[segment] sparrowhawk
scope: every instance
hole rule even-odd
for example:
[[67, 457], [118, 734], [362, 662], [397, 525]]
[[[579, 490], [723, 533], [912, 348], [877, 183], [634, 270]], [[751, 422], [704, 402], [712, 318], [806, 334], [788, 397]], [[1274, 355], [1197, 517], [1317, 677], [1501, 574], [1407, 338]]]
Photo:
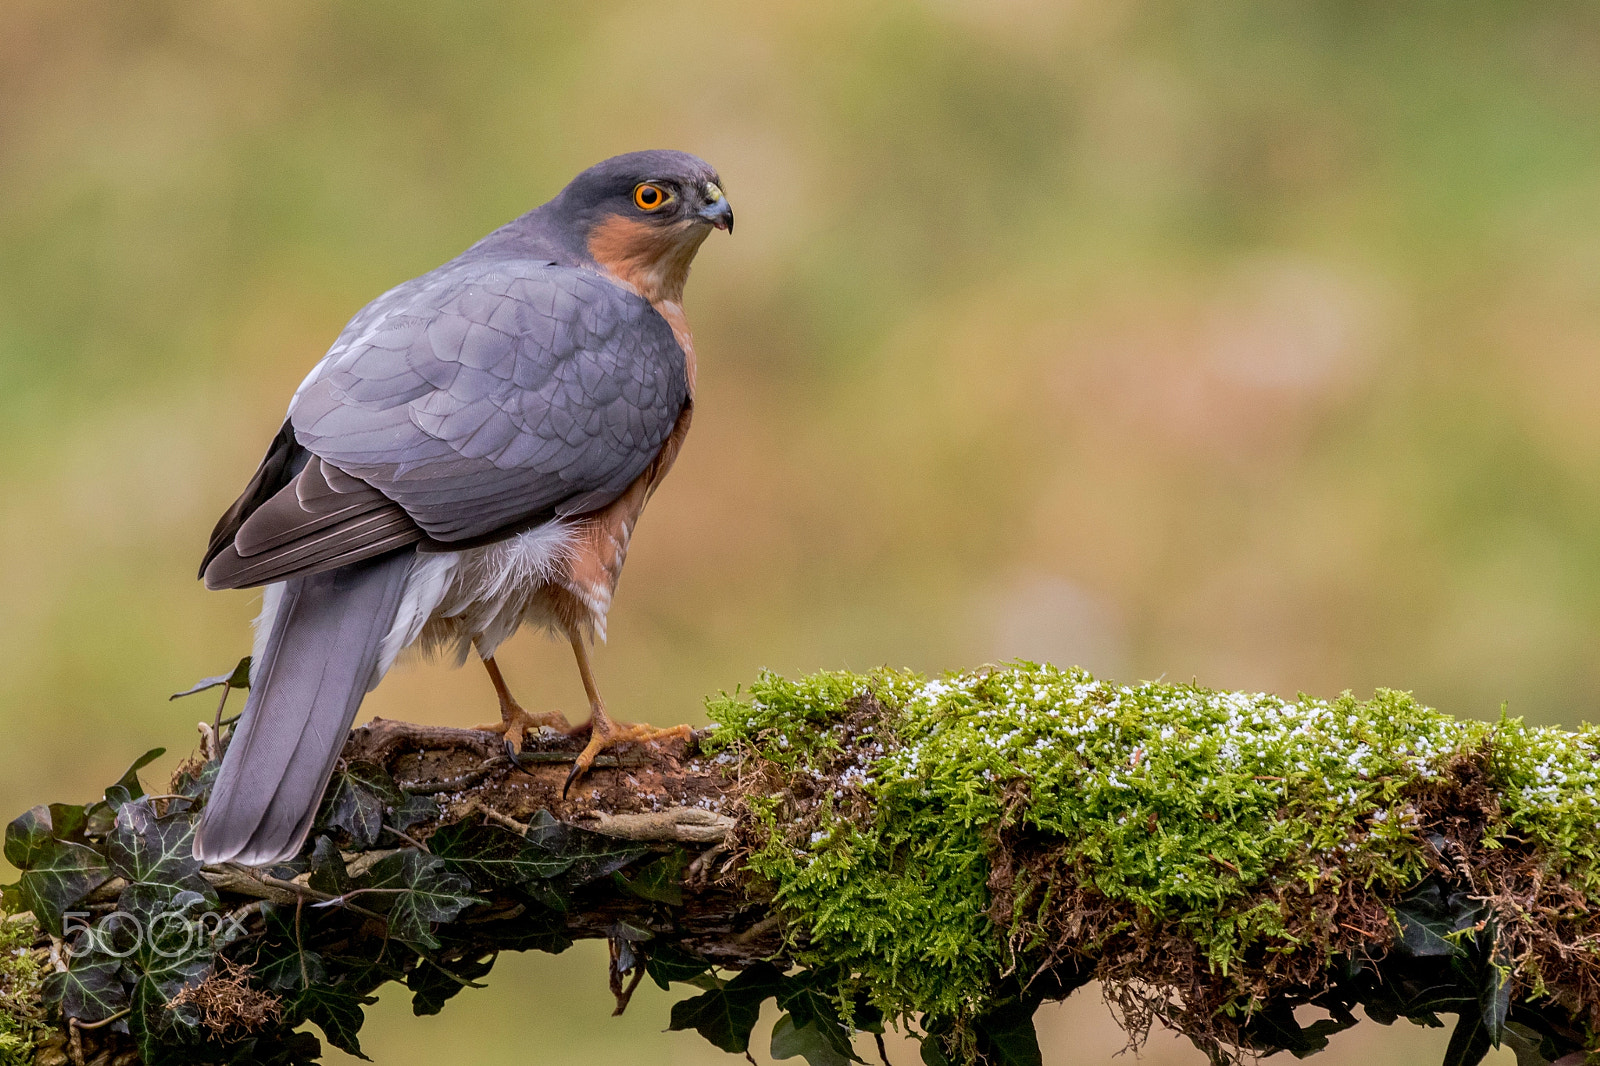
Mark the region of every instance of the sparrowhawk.
[[617, 724], [607, 716], [588, 662], [587, 642], [601, 635], [635, 523], [684, 442], [693, 406], [696, 359], [680, 300], [692, 259], [713, 227], [732, 231], [733, 214], [713, 168], [681, 151], [650, 151], [617, 156], [582, 172], [551, 201], [492, 232], [456, 258], [385, 293], [358, 312], [293, 395], [286, 420], [241, 496], [217, 523], [200, 571], [209, 589], [267, 585], [256, 632], [250, 694], [198, 826], [194, 854], [203, 861], [265, 865], [292, 857], [302, 846], [362, 699], [408, 645], [482, 658], [499, 697], [502, 721], [492, 727], [518, 748], [527, 729], [567, 723], [559, 713], [529, 714], [513, 700], [493, 659], [498, 646], [527, 622], [570, 640], [591, 707], [591, 735], [568, 783], [608, 746], [687, 733]]

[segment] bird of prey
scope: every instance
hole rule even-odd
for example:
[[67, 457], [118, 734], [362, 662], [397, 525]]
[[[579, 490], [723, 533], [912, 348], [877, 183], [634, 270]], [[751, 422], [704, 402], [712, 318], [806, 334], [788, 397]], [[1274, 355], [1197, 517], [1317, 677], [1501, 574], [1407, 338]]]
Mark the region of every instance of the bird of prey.
[[582, 172], [549, 202], [496, 230], [444, 265], [391, 289], [358, 312], [294, 394], [284, 423], [251, 481], [215, 527], [200, 571], [208, 589], [266, 586], [256, 632], [249, 696], [198, 826], [193, 852], [201, 861], [264, 865], [293, 857], [303, 844], [361, 701], [407, 646], [482, 658], [500, 702], [501, 722], [489, 727], [517, 749], [529, 728], [571, 728], [560, 712], [528, 713], [509, 692], [493, 658], [498, 647], [526, 622], [570, 640], [591, 708], [590, 737], [568, 784], [606, 747], [686, 735], [689, 729], [617, 724], [607, 715], [589, 666], [587, 643], [600, 636], [640, 511], [674, 462], [690, 424], [695, 380], [694, 348], [680, 301], [692, 259], [712, 228], [732, 231], [733, 215], [715, 170], [699, 158], [671, 150], [619, 155]]

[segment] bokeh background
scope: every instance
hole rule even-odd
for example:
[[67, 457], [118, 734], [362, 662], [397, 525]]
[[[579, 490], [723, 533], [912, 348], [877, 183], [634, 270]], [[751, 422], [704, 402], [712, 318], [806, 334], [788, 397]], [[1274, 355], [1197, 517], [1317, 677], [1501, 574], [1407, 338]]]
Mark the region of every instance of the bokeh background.
[[[670, 145], [701, 153], [722, 169], [740, 226], [704, 248], [687, 296], [700, 350], [700, 402], [688, 447], [641, 525], [598, 666], [611, 705], [626, 718], [699, 721], [701, 697], [769, 667], [788, 672], [889, 663], [936, 671], [1017, 655], [1085, 665], [1105, 675], [1323, 695], [1394, 685], [1457, 714], [1572, 724], [1591, 714], [1600, 688], [1600, 11], [1588, 3], [1031, 0], [750, 3], [223, 0], [2, 0], [0, 21], [0, 809], [89, 796], [148, 746], [185, 750], [210, 702], [164, 699], [246, 651], [252, 594], [204, 592], [192, 574], [211, 524], [251, 473], [297, 381], [361, 304], [547, 198], [581, 167], [618, 151]], [[562, 957], [511, 958], [439, 1018], [412, 1019], [402, 995], [385, 996], [364, 1041], [378, 1063], [732, 1062], [691, 1034], [663, 1035], [668, 997], [648, 990], [614, 1023], [599, 953], [583, 946]], [[411, 664], [392, 674], [363, 712], [466, 725], [494, 715], [482, 672]], [[1050, 1063], [1107, 1063], [1122, 1041], [1091, 992], [1039, 1017]], [[501, 658], [528, 706], [584, 706], [566, 652], [523, 636]], [[1443, 1051], [1445, 1033], [1366, 1025], [1338, 1038], [1325, 1063], [1418, 1063]], [[1199, 1053], [1158, 1035], [1147, 1061], [1196, 1065]]]

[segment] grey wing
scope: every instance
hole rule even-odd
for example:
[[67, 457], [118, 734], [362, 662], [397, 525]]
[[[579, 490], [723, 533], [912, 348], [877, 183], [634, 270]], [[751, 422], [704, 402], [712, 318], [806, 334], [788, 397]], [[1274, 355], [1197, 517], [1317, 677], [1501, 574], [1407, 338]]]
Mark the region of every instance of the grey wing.
[[545, 263], [500, 261], [442, 267], [428, 284], [403, 287], [381, 299], [389, 308], [364, 311], [297, 392], [289, 414], [295, 445], [307, 454], [293, 479], [249, 514], [206, 571], [207, 584], [235, 587], [328, 568], [421, 540], [447, 545], [475, 543], [553, 516], [599, 509], [622, 493], [659, 452], [689, 396], [684, 356], [666, 322], [644, 300], [594, 275]]

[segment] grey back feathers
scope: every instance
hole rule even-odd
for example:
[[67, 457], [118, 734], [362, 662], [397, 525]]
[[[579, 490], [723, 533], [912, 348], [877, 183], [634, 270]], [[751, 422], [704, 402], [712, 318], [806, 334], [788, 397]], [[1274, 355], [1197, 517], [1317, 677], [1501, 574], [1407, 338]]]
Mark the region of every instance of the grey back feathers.
[[665, 441], [689, 396], [684, 356], [667, 322], [640, 297], [586, 270], [541, 261], [469, 258], [471, 253], [380, 298], [358, 315], [296, 393], [285, 435], [219, 528], [203, 573], [209, 588], [247, 587], [346, 564], [420, 540], [456, 547], [555, 516], [598, 509], [617, 497], [646, 467]]
[[296, 396], [290, 416], [304, 446], [398, 502], [430, 537], [447, 543], [484, 534], [542, 512], [562, 511], [578, 497], [588, 501], [585, 511], [611, 502], [644, 470], [674, 426], [689, 393], [684, 358], [668, 323], [641, 298], [592, 273], [543, 263], [492, 261], [451, 270], [407, 302], [405, 311], [386, 316], [343, 350], [337, 346]]

